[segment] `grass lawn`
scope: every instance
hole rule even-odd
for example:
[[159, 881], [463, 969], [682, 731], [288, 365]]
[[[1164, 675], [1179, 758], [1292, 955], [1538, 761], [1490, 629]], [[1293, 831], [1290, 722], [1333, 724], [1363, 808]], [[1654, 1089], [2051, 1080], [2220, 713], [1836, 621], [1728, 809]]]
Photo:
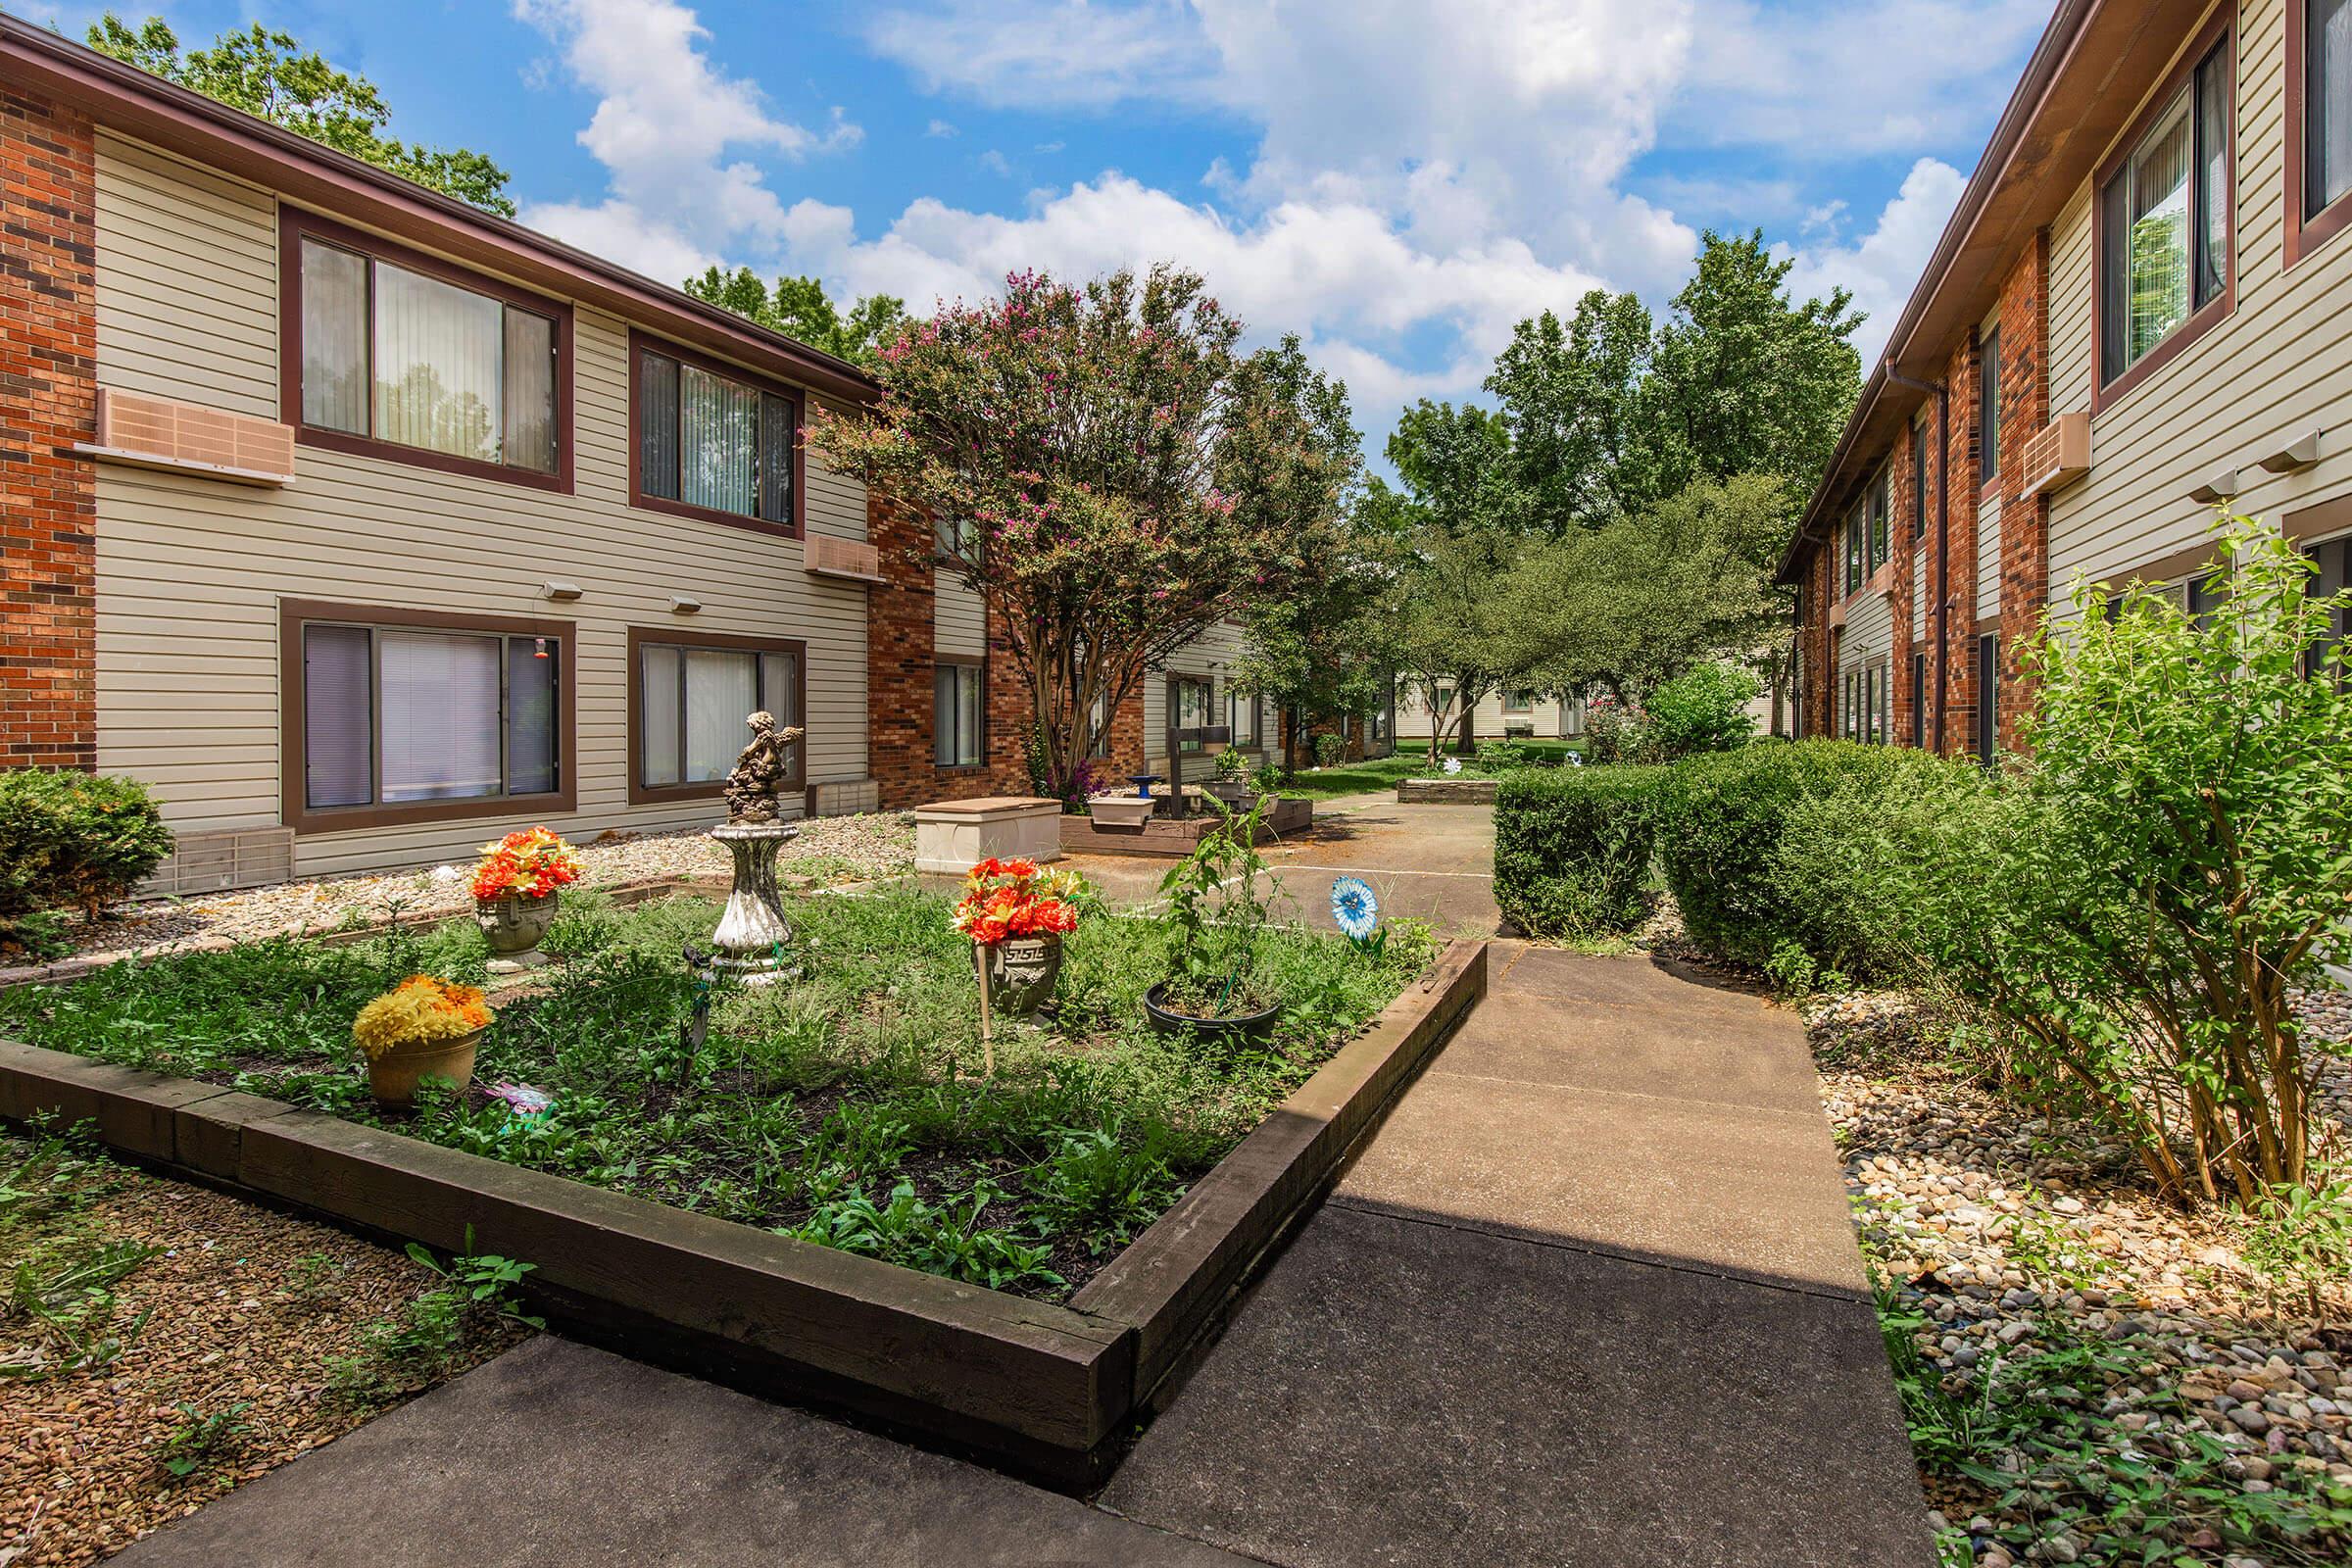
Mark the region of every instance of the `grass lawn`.
[[1285, 797], [1325, 801], [1346, 797], [1393, 790], [1400, 779], [1415, 776], [1422, 771], [1425, 760], [1418, 752], [1368, 761], [1346, 763], [1320, 769], [1302, 769], [1283, 782], [1277, 793]]
[[[534, 974], [531, 988], [492, 995], [498, 1010], [467, 1094], [428, 1097], [415, 1112], [385, 1113], [370, 1100], [350, 1025], [361, 1004], [414, 971], [480, 982], [487, 954], [470, 919], [338, 948], [282, 937], [223, 951], [121, 963], [69, 985], [0, 992], [0, 1037], [225, 1085], [466, 1151], [981, 1285], [1057, 1299], [1075, 1289], [1396, 997], [1436, 949], [1426, 930], [1399, 924], [1377, 960], [1333, 936], [1274, 927], [1261, 935], [1257, 970], [1288, 1008], [1269, 1048], [1226, 1053], [1151, 1034], [1139, 999], [1169, 972], [1165, 929], [1149, 920], [1095, 915], [1067, 940], [1057, 1013], [1046, 1027], [999, 1032], [995, 1076], [983, 1077], [971, 947], [948, 927], [949, 899], [906, 888], [870, 897], [816, 897], [790, 906], [806, 975], [790, 983], [720, 993], [701, 1051], [685, 1049], [698, 984], [679, 955], [683, 942], [708, 943], [717, 906], [684, 899], [618, 911], [593, 895], [570, 894], [545, 950], [564, 961]], [[533, 1085], [556, 1098], [544, 1119], [521, 1118], [484, 1091], [504, 1081]]]

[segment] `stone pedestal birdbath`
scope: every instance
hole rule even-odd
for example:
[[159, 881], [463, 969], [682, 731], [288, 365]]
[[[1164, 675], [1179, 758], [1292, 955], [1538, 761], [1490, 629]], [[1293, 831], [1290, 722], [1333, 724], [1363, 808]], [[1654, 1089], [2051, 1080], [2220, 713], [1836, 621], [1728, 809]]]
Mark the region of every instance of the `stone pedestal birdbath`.
[[776, 800], [790, 774], [785, 750], [805, 733], [799, 726], [779, 728], [772, 714], [760, 710], [748, 716], [752, 737], [731, 770], [723, 793], [729, 808], [729, 821], [710, 830], [710, 836], [728, 848], [733, 861], [732, 885], [713, 937], [713, 965], [748, 984], [764, 984], [778, 977], [781, 951], [793, 937], [783, 912], [775, 864], [781, 846], [798, 836], [797, 824], [783, 820]]

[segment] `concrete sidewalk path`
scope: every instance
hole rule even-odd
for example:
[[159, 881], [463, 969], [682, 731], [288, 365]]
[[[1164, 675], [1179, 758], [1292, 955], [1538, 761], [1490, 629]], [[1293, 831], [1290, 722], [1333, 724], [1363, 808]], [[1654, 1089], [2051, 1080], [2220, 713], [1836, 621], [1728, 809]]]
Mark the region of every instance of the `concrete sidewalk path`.
[[1922, 1567], [1933, 1562], [1922, 1498], [1856, 1250], [1841, 1181], [1800, 1025], [1758, 999], [1680, 976], [1646, 958], [1597, 958], [1499, 942], [1491, 953], [1493, 987], [1252, 1295], [1100, 1498], [1117, 1513], [1291, 1568], [1437, 1563], [1558, 1568]]

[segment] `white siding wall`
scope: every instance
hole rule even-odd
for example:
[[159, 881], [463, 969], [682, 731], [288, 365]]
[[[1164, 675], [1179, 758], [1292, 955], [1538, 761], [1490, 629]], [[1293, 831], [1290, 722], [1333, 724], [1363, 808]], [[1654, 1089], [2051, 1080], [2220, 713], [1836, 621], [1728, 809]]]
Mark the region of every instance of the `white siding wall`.
[[1976, 585], [1974, 615], [1978, 621], [1997, 616], [1999, 612], [2000, 560], [2000, 525], [2001, 506], [1997, 493], [1987, 492], [1980, 499], [1977, 522]]
[[[567, 496], [392, 462], [299, 448], [297, 484], [278, 492], [102, 465], [97, 497], [99, 766], [151, 782], [181, 828], [270, 825], [280, 820], [278, 600], [283, 597], [576, 622], [578, 811], [549, 824], [576, 838], [615, 826], [654, 830], [713, 820], [715, 802], [631, 807], [626, 800], [626, 627], [803, 638], [808, 642], [808, 776], [813, 783], [866, 774], [865, 589], [805, 573], [802, 546], [746, 530], [632, 510], [627, 505], [627, 324], [582, 309], [575, 327], [575, 493]], [[108, 135], [99, 142], [98, 380], [273, 417], [276, 412], [276, 207], [272, 197]], [[297, 868], [308, 873], [456, 858], [518, 819], [482, 817], [302, 837]], [[865, 537], [862, 487], [808, 465], [808, 526], [840, 537]], [[585, 590], [579, 602], [556, 606], [536, 594], [545, 578], [565, 578]], [[670, 595], [699, 598], [700, 614], [674, 614]]]
[[937, 578], [934, 602], [934, 629], [935, 649], [938, 654], [982, 657], [986, 652], [986, 625], [985, 605], [977, 592], [943, 573]]
[[[1504, 734], [1506, 724], [1532, 724], [1532, 733], [1536, 738], [1554, 739], [1581, 733], [1581, 726], [1566, 716], [1569, 706], [1554, 698], [1539, 696], [1528, 712], [1505, 713], [1500, 693], [1491, 693], [1479, 704], [1473, 715], [1476, 731], [1481, 739], [1498, 739]], [[1398, 737], [1426, 738], [1431, 734], [1433, 717], [1423, 694], [1416, 689], [1412, 695], [1398, 697], [1396, 714]]]
[[[1243, 629], [1220, 620], [1146, 677], [1144, 700], [1144, 743], [1148, 772], [1169, 773], [1167, 755], [1168, 688], [1170, 676], [1206, 679], [1211, 685], [1211, 724], [1226, 723], [1226, 703], [1234, 667], [1248, 647]], [[1213, 760], [1205, 752], [1186, 756], [1181, 780], [1191, 782], [1210, 776]], [[1268, 746], [1273, 724], [1271, 705], [1261, 703], [1257, 743], [1249, 750], [1261, 754]]]
[[[2188, 499], [2188, 491], [2217, 469], [2235, 466], [2244, 487], [2234, 509], [2273, 520], [2315, 503], [2352, 493], [2352, 433], [2324, 436], [2319, 465], [2298, 474], [2273, 475], [2256, 466], [2262, 457], [2321, 426], [2338, 426], [2352, 386], [2352, 236], [2338, 235], [2286, 270], [2283, 262], [2285, 0], [2246, 0], [2239, 13], [2236, 190], [2236, 295], [2233, 313], [2094, 419], [2090, 473], [2052, 500], [2050, 566], [2051, 595], [2063, 601], [2077, 575], [2107, 581], [2200, 544], [2212, 511]], [[2094, 295], [2088, 263], [2068, 272], [2065, 292], [2053, 267], [2052, 341], [2086, 339]], [[2091, 241], [2087, 185], [2053, 237], [2053, 255], [2087, 253]]]
[[1884, 593], [1866, 593], [1857, 598], [1849, 612], [1840, 645], [1840, 668], [1856, 667], [1875, 662], [1890, 654], [1892, 640], [1892, 612], [1888, 596]]
[[1926, 634], [1926, 612], [1927, 601], [1926, 574], [1927, 556], [1924, 546], [1914, 551], [1910, 579], [1912, 585], [1911, 604], [1911, 640], [1915, 645], [1924, 641]]

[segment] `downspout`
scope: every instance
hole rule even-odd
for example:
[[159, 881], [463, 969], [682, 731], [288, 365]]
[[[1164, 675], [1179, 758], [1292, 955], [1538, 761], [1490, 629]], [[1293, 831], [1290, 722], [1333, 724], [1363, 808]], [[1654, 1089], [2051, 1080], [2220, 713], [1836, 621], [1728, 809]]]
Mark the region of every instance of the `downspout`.
[[[1947, 382], [1927, 383], [1901, 374], [1890, 358], [1883, 365], [1883, 372], [1890, 383], [1934, 396], [1936, 402], [1936, 579], [1939, 595], [1935, 607], [1936, 693], [1934, 709], [1935, 723], [1928, 735], [1930, 750], [1940, 755], [1943, 749], [1947, 679], [1948, 627], [1950, 595], [1947, 590], [1948, 553], [1948, 452], [1949, 399]], [[1924, 584], [1915, 584], [1915, 593], [1924, 592]]]

